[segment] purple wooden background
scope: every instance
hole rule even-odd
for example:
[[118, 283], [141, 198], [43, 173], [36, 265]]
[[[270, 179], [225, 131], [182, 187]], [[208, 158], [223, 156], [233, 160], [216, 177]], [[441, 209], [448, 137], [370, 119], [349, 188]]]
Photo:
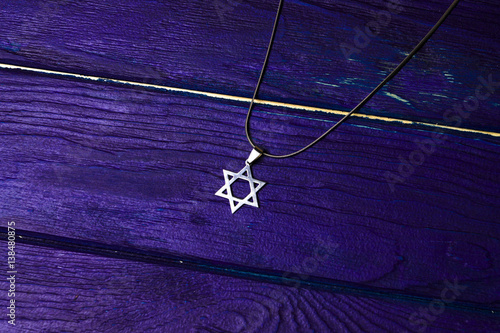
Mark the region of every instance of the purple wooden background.
[[[28, 332], [80, 332], [84, 331], [95, 332], [278, 332], [385, 332], [392, 331], [403, 332], [414, 331], [415, 327], [407, 320], [411, 315], [428, 305], [409, 302], [401, 302], [390, 299], [375, 299], [258, 282], [164, 266], [156, 264], [109, 258], [23, 244], [19, 249], [21, 254], [18, 259], [25, 276], [17, 285], [23, 292], [17, 297], [20, 304], [19, 331]], [[490, 332], [499, 324], [496, 316], [476, 311], [449, 308], [424, 326], [418, 326], [430, 331], [459, 331]], [[0, 325], [2, 331], [10, 330], [3, 319]], [[7, 283], [2, 278], [0, 285], [4, 290]]]
[[[18, 239], [20, 271], [19, 322], [26, 332], [37, 331], [41, 322], [45, 331], [159, 331], [241, 332], [424, 331], [411, 315], [440, 298], [447, 281], [456, 281], [467, 288], [435, 320], [427, 318], [425, 330], [493, 331], [500, 326], [500, 229], [498, 225], [500, 188], [498, 107], [500, 99], [496, 84], [500, 79], [497, 17], [500, 11], [493, 1], [478, 2], [464, 1], [421, 53], [362, 112], [379, 118], [354, 117], [320, 144], [295, 158], [283, 160], [262, 159], [254, 168], [254, 176], [269, 183], [259, 194], [261, 209], [245, 207], [232, 216], [227, 201], [213, 195], [222, 185], [222, 169], [239, 170], [249, 151], [243, 128], [247, 105], [237, 97], [250, 97], [262, 62], [276, 4], [255, 1], [159, 2], [120, 1], [111, 3], [62, 1], [42, 3], [6, 1], [1, 8], [0, 63], [191, 89], [192, 94], [28, 71], [0, 70], [0, 134], [2, 158], [0, 165], [0, 225], [3, 237], [7, 221], [14, 220], [22, 237]], [[448, 2], [401, 3], [400, 13], [391, 13], [391, 22], [350, 60], [345, 58], [339, 45], [352, 43], [356, 32], [386, 7], [388, 2], [286, 1], [277, 41], [259, 98], [271, 101], [341, 110], [354, 106], [412, 48], [446, 8]], [[256, 140], [272, 153], [289, 153], [311, 141], [338, 119], [337, 115], [292, 107], [258, 105], [251, 123]], [[485, 78], [495, 82], [488, 88], [479, 88], [487, 96], [471, 113], [464, 112], [463, 100], [474, 94]], [[418, 155], [424, 159], [409, 170], [401, 163]], [[288, 296], [277, 300], [268, 294], [275, 289]], [[435, 142], [423, 153], [421, 143]], [[219, 93], [218, 97], [205, 96], [204, 92]]]

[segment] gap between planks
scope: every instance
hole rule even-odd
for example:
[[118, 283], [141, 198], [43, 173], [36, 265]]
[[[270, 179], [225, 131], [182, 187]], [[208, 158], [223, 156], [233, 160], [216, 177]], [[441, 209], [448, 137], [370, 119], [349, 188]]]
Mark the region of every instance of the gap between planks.
[[[0, 63], [0, 69], [28, 71], [33, 73], [46, 74], [100, 82], [112, 83], [124, 85], [142, 87], [159, 90], [173, 92], [180, 92], [204, 96], [212, 98], [246, 102], [250, 103], [252, 99], [244, 97], [186, 89], [160, 85], [142, 83], [138, 82], [86, 75], [28, 67]], [[392, 123], [429, 127], [436, 129], [444, 129], [448, 130], [486, 135], [496, 137], [500, 137], [500, 133], [494, 132], [469, 129], [430, 123], [413, 121], [401, 119], [371, 115], [358, 113], [354, 113], [351, 117], [355, 117]], [[349, 112], [337, 110], [293, 104], [255, 99], [256, 104], [278, 107], [282, 107], [314, 112], [322, 112], [344, 116]]]
[[[306, 280], [301, 278], [299, 273], [294, 273], [297, 277], [286, 277], [292, 272], [287, 272], [250, 268], [238, 265], [219, 263], [192, 257], [179, 257], [175, 254], [130, 248], [91, 241], [64, 237], [24, 230], [16, 229], [16, 241], [21, 243], [79, 253], [84, 253], [99, 256], [167, 266], [220, 275], [286, 286], [293, 288], [307, 288], [315, 290], [323, 290], [334, 293], [348, 294], [363, 297], [397, 300], [419, 304], [430, 304], [436, 297], [407, 293], [402, 290], [398, 290], [362, 285], [358, 283], [307, 276]], [[456, 300], [446, 306], [451, 308], [493, 315], [500, 310], [497, 306], [461, 300]], [[6, 227], [0, 227], [0, 241], [7, 241], [8, 231]]]

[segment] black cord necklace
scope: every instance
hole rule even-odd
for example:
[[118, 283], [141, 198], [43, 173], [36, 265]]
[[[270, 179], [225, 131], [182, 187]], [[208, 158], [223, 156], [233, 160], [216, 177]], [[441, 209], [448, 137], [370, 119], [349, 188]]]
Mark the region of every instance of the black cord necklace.
[[[398, 74], [398, 73], [425, 44], [431, 37], [461, 0], [454, 0], [453, 2], [437, 22], [424, 37], [396, 68], [377, 86], [355, 107], [336, 123], [315, 140], [302, 148], [289, 154], [281, 155], [273, 155], [266, 152], [255, 144], [250, 135], [250, 128], [249, 124], [253, 106], [261, 84], [265, 70], [267, 66], [284, 0], [280, 0], [271, 36], [266, 55], [254, 93], [251, 100], [245, 123], [245, 130], [247, 138], [253, 148], [248, 158], [245, 163], [245, 167], [237, 173], [223, 170], [225, 185], [214, 194], [229, 200], [232, 213], [236, 212], [243, 204], [258, 207], [257, 193], [266, 183], [253, 178], [251, 172], [251, 164], [255, 162], [259, 157], [264, 156], [279, 159], [292, 157], [310, 148], [324, 138], [346, 120], [354, 113], [358, 111], [387, 83]], [[231, 190], [231, 185], [238, 179], [247, 180], [250, 185], [250, 193], [243, 199], [234, 197]]]

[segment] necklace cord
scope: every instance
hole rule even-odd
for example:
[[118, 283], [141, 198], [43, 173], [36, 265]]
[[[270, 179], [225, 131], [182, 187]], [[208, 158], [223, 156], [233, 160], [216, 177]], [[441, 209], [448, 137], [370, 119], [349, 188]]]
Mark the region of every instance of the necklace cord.
[[[424, 37], [397, 67], [354, 108], [320, 136], [309, 144], [299, 150], [289, 154], [283, 155], [273, 155], [263, 151], [262, 155], [273, 158], [281, 159], [294, 156], [310, 148], [324, 138], [346, 120], [354, 113], [358, 111], [386, 84], [398, 74], [401, 70], [411, 59], [426, 43], [458, 4], [461, 0], [454, 0], [453, 2], [437, 22]], [[253, 141], [250, 136], [249, 123], [250, 118], [255, 99], [257, 95], [267, 66], [278, 25], [279, 19], [283, 5], [284, 0], [280, 0], [271, 36], [263, 66], [250, 104], [245, 123], [245, 130], [248, 141], [254, 149], [262, 150]]]

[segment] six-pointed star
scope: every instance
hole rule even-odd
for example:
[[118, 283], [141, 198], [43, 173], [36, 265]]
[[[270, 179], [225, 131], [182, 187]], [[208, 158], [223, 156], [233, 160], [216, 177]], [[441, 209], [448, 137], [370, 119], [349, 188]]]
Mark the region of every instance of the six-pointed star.
[[[266, 183], [259, 180], [253, 179], [251, 172], [250, 165], [247, 165], [237, 173], [231, 172], [232, 171], [223, 170], [224, 175], [225, 185], [220, 188], [215, 194], [216, 195], [225, 198], [229, 200], [232, 213], [236, 212], [242, 205], [246, 204], [251, 206], [258, 207], [257, 193]], [[231, 189], [231, 185], [238, 179], [242, 179], [248, 181], [250, 185], [250, 193], [243, 199], [237, 198], [233, 196]]]

